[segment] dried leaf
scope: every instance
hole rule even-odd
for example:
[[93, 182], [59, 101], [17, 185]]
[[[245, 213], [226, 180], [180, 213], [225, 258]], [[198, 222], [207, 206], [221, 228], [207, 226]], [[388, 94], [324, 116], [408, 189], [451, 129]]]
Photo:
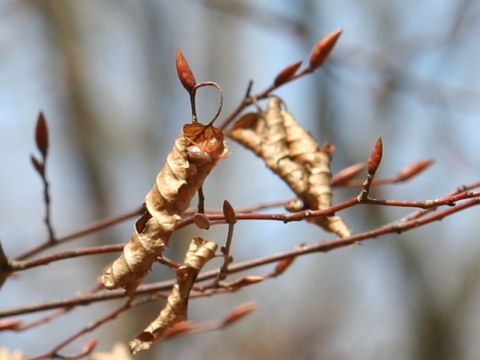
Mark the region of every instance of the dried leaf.
[[176, 56], [176, 65], [178, 76], [182, 84], [188, 92], [192, 92], [196, 84], [196, 81], [192, 70], [186, 59], [181, 51], [177, 49]]
[[223, 326], [231, 325], [233, 323], [239, 320], [247, 315], [253, 311], [259, 306], [256, 302], [249, 302], [241, 305], [235, 308], [227, 315], [223, 321]]
[[[326, 209], [332, 206], [331, 176], [330, 163], [334, 147], [331, 143], [321, 147], [316, 141], [295, 119], [292, 114], [282, 108], [282, 101], [276, 97], [271, 97], [266, 112], [257, 113], [256, 121], [247, 128], [239, 126], [233, 128], [229, 131], [229, 136], [254, 152], [264, 160], [268, 167], [283, 179], [303, 202], [306, 208], [313, 209]], [[351, 233], [344, 221], [338, 216], [330, 216], [313, 218], [309, 220], [319, 225], [328, 231], [332, 231], [343, 237], [349, 237]]]
[[133, 360], [133, 358], [128, 348], [125, 344], [121, 343], [116, 343], [112, 351], [103, 353], [98, 352], [91, 355], [91, 359], [94, 360]]
[[132, 295], [137, 287], [149, 271], [153, 263], [162, 252], [182, 215], [189, 205], [191, 200], [203, 183], [207, 176], [220, 159], [224, 158], [228, 152], [221, 130], [212, 126], [206, 126], [198, 123], [186, 125], [176, 141], [163, 169], [158, 173], [155, 185], [145, 198], [146, 210], [149, 215], [144, 218], [140, 233], [138, 226], [131, 239], [124, 247], [122, 255], [109, 266], [102, 277], [103, 284], [110, 289], [124, 287], [128, 295]]
[[37, 121], [35, 134], [36, 144], [44, 159], [46, 157], [48, 149], [49, 144], [48, 137], [48, 130], [46, 120], [44, 115], [43, 112], [40, 112]]
[[368, 160], [368, 162], [367, 169], [369, 174], [374, 175], [378, 168], [382, 159], [383, 151], [383, 146], [381, 137], [380, 136], [377, 140], [373, 150], [372, 151]]
[[31, 155], [31, 158], [32, 164], [37, 172], [42, 176], [44, 175], [44, 169], [45, 171], [44, 165], [42, 162], [33, 155]]
[[10, 351], [8, 348], [4, 347], [0, 347], [0, 360], [22, 360], [26, 359], [26, 358], [25, 354], [21, 351], [18, 350], [14, 351]]
[[363, 163], [358, 163], [353, 165], [352, 165], [345, 168], [341, 170], [334, 175], [333, 176], [331, 180], [331, 185], [334, 186], [341, 186], [347, 183], [354, 178], [365, 168], [365, 164]]
[[231, 204], [226, 200], [225, 200], [223, 204], [223, 212], [228, 223], [233, 224], [237, 222], [235, 212]]
[[208, 230], [210, 226], [210, 222], [208, 218], [205, 214], [201, 213], [196, 213], [193, 218], [195, 224], [201, 229]]
[[302, 61], [298, 61], [284, 68], [276, 77], [274, 81], [274, 85], [277, 87], [289, 81], [295, 74], [297, 70], [298, 70], [302, 63]]
[[314, 47], [310, 56], [310, 68], [315, 69], [321, 66], [324, 62], [333, 49], [338, 39], [344, 30], [341, 28], [327, 35], [317, 43], [315, 47]]
[[134, 354], [140, 351], [150, 348], [153, 343], [161, 339], [165, 334], [166, 330], [173, 327], [176, 323], [185, 321], [187, 318], [187, 312], [188, 300], [191, 289], [199, 272], [206, 262], [215, 256], [215, 252], [217, 248], [217, 244], [213, 242], [205, 240], [199, 237], [195, 237], [191, 242], [185, 258], [184, 265], [177, 270], [177, 282], [173, 287], [166, 304], [156, 319], [143, 331], [134, 338], [129, 344], [130, 349]]
[[248, 128], [252, 126], [257, 120], [258, 114], [256, 113], [249, 113], [245, 114], [234, 124], [233, 129], [238, 128]]
[[400, 170], [397, 176], [398, 181], [404, 181], [409, 179], [417, 175], [428, 168], [429, 166], [433, 164], [435, 160], [431, 159], [427, 159], [423, 160], [420, 160], [406, 166]]

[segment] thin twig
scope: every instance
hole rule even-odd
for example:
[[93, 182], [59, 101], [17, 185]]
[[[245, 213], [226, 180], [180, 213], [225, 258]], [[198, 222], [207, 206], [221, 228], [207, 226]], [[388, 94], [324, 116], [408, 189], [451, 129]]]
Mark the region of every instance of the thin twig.
[[[381, 235], [392, 233], [401, 233], [438, 220], [476, 205], [480, 204], [480, 198], [474, 198], [438, 212], [418, 219], [407, 220], [408, 216], [375, 229], [356, 234], [348, 237], [330, 241], [320, 241], [314, 244], [302, 246], [296, 249], [251, 260], [231, 265], [228, 270], [229, 274], [235, 273], [260, 266], [286, 259], [305, 255], [316, 252], [327, 252], [339, 248], [347, 246], [369, 239], [373, 239]], [[94, 302], [114, 299], [126, 296], [124, 290], [103, 291], [96, 294], [60, 299], [39, 304], [24, 305], [0, 310], [0, 317], [10, 316], [41, 311], [68, 306], [87, 305]], [[175, 284], [175, 280], [169, 280], [152, 284], [139, 286], [134, 296], [170, 289]], [[211, 270], [198, 275], [197, 282], [213, 279], [218, 276], [219, 270]]]

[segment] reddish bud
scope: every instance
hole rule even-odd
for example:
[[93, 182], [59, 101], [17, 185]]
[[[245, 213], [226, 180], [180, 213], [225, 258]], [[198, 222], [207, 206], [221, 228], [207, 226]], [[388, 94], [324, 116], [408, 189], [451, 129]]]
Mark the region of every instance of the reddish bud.
[[252, 275], [248, 275], [244, 277], [232, 282], [227, 284], [225, 287], [229, 289], [234, 291], [246, 286], [261, 282], [265, 279], [263, 276]]
[[178, 76], [182, 84], [188, 92], [192, 92], [196, 84], [196, 81], [193, 72], [190, 67], [186, 59], [181, 51], [177, 49], [176, 58], [176, 65]]
[[367, 164], [368, 173], [372, 175], [374, 175], [378, 168], [382, 159], [383, 151], [383, 146], [381, 137], [380, 136], [377, 140], [373, 150], [372, 151], [368, 160], [368, 166]]
[[82, 349], [84, 351], [82, 352], [87, 354], [93, 351], [97, 345], [99, 341], [99, 339], [98, 338], [94, 338], [86, 343]]
[[315, 69], [321, 66], [324, 62], [334, 47], [343, 30], [342, 28], [341, 28], [327, 35], [317, 43], [317, 44], [313, 49], [311, 53], [309, 61], [311, 69]]
[[37, 172], [42, 176], [43, 176], [44, 172], [44, 164], [38, 159], [35, 156], [31, 155], [31, 160], [34, 167]]
[[233, 224], [237, 222], [237, 221], [234, 209], [233, 208], [230, 203], [226, 200], [225, 200], [223, 204], [223, 212], [228, 223]]
[[295, 257], [291, 257], [289, 258], [288, 258], [278, 261], [274, 270], [274, 275], [276, 276], [281, 274], [287, 270], [293, 262], [295, 259]]
[[48, 130], [46, 120], [44, 115], [42, 111], [40, 113], [37, 120], [35, 135], [36, 144], [42, 155], [45, 159], [48, 149], [49, 142], [48, 139]]
[[193, 218], [194, 221], [197, 226], [201, 229], [208, 230], [210, 226], [210, 222], [207, 216], [203, 213], [196, 213]]
[[295, 74], [298, 69], [301, 65], [303, 61], [298, 61], [286, 67], [280, 72], [279, 72], [274, 81], [274, 85], [278, 87], [279, 86], [291, 80], [291, 79]]
[[15, 319], [6, 319], [0, 321], [0, 331], [7, 330], [17, 330], [21, 328], [23, 324], [23, 322], [19, 320]]
[[331, 183], [332, 186], [339, 186], [344, 185], [348, 182], [354, 178], [365, 168], [365, 164], [363, 163], [359, 163], [352, 165], [345, 168], [336, 173], [332, 178]]
[[190, 331], [194, 329], [194, 325], [191, 322], [187, 321], [183, 321], [176, 324], [171, 328], [167, 329], [164, 334], [165, 338], [170, 338]]
[[223, 325], [226, 326], [231, 324], [239, 320], [257, 308], [258, 306], [256, 302], [249, 302], [241, 305], [235, 308], [227, 315], [223, 321]]
[[431, 165], [433, 164], [435, 160], [431, 159], [426, 159], [424, 160], [420, 160], [416, 162], [410, 164], [402, 168], [399, 172], [397, 176], [397, 181], [404, 181], [409, 179], [412, 177], [417, 175], [426, 169]]

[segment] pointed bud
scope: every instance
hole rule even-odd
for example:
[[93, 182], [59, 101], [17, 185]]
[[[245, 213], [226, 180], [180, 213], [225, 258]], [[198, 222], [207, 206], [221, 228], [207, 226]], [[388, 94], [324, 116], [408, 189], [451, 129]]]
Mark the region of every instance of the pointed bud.
[[433, 164], [435, 160], [431, 159], [427, 159], [423, 160], [420, 160], [406, 166], [400, 170], [397, 176], [397, 181], [404, 181], [409, 179], [417, 175], [426, 169], [431, 165]]
[[343, 185], [347, 183], [354, 178], [365, 168], [365, 164], [363, 163], [359, 163], [352, 165], [345, 168], [336, 173], [332, 178], [331, 183], [332, 186], [339, 186]]
[[193, 218], [195, 224], [201, 229], [208, 230], [210, 226], [210, 222], [207, 216], [203, 213], [196, 213]]
[[233, 224], [237, 222], [235, 212], [231, 204], [226, 200], [225, 200], [223, 204], [223, 212], [228, 223]]
[[48, 149], [49, 142], [48, 139], [48, 130], [46, 120], [44, 115], [43, 112], [40, 112], [37, 121], [35, 135], [36, 144], [44, 159], [46, 157]]
[[372, 151], [369, 158], [367, 167], [368, 171], [369, 174], [374, 175], [378, 168], [382, 159], [383, 151], [383, 146], [381, 137], [380, 136], [377, 140], [373, 150]]
[[44, 169], [45, 171], [44, 165], [42, 162], [33, 155], [31, 155], [31, 160], [34, 167], [37, 172], [42, 176], [44, 175]]
[[289, 258], [288, 258], [278, 261], [274, 270], [274, 275], [276, 276], [281, 274], [287, 270], [294, 261], [295, 259], [295, 257], [291, 257]]
[[183, 321], [176, 324], [171, 328], [167, 329], [164, 334], [165, 339], [166, 338], [170, 338], [174, 337], [183, 333], [189, 332], [195, 328], [193, 324], [191, 322], [187, 321]]
[[176, 65], [178, 76], [182, 84], [188, 92], [193, 92], [196, 82], [193, 72], [190, 67], [186, 59], [181, 51], [177, 49], [176, 58]]
[[99, 341], [99, 339], [97, 338], [95, 338], [89, 341], [84, 345], [82, 349], [84, 354], [87, 354], [93, 351], [97, 345]]
[[249, 302], [241, 305], [235, 308], [227, 315], [223, 321], [223, 326], [226, 326], [231, 324], [239, 320], [250, 313], [255, 310], [258, 306], [256, 302]]
[[312, 70], [317, 68], [321, 66], [324, 62], [334, 47], [343, 30], [342, 28], [341, 28], [327, 35], [317, 43], [317, 44], [313, 49], [311, 53], [309, 61], [310, 61], [310, 67]]
[[279, 72], [274, 81], [274, 85], [277, 87], [289, 81], [295, 74], [298, 69], [301, 65], [303, 61], [298, 61], [286, 67], [280, 72]]
[[0, 331], [7, 330], [17, 330], [22, 328], [23, 322], [19, 320], [15, 319], [6, 319], [0, 321]]

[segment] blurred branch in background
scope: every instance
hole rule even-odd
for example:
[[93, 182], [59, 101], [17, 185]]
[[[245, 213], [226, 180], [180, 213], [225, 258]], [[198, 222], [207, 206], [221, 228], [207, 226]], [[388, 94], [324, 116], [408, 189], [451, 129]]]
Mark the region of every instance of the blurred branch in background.
[[[120, 198], [134, 210], [78, 229], [56, 238], [60, 247], [29, 243], [10, 251], [13, 239], [31, 238], [10, 215], [28, 203], [15, 197], [14, 184], [2, 183], [2, 219], [2, 243], [6, 254], [23, 253], [12, 262], [0, 256], [1, 274], [10, 275], [13, 268], [19, 271], [3, 285], [2, 309], [37, 301], [59, 309], [37, 319], [11, 319], [2, 323], [4, 340], [33, 354], [52, 349], [67, 334], [80, 334], [92, 330], [108, 350], [116, 339], [128, 340], [150, 316], [147, 302], [137, 314], [135, 308], [124, 313], [125, 303], [93, 310], [88, 307], [69, 307], [97, 297], [123, 297], [121, 290], [105, 295], [90, 276], [85, 280], [96, 285], [81, 296], [70, 297], [71, 303], [50, 303], [53, 298], [63, 300], [78, 289], [76, 281], [52, 282], [52, 288], [27, 280], [37, 273], [20, 271], [25, 263], [42, 273], [42, 281], [64, 266], [61, 260], [73, 257], [80, 261], [84, 255], [121, 250], [122, 246], [99, 243], [84, 249], [65, 241], [104, 229], [103, 236], [112, 237], [109, 227], [144, 212], [142, 195], [165, 155], [158, 153], [158, 133], [169, 140], [187, 118], [188, 104], [174, 78], [174, 49], [183, 48], [196, 69], [206, 68], [224, 87], [227, 104], [238, 104], [253, 70], [256, 74], [252, 94], [260, 93], [283, 66], [304, 58], [319, 34], [344, 26], [341, 43], [322, 72], [281, 89], [282, 98], [316, 137], [337, 145], [332, 166], [338, 169], [363, 160], [375, 138], [381, 135], [386, 146], [385, 171], [418, 158], [436, 158], [437, 165], [414, 183], [390, 189], [376, 186], [396, 182], [380, 173], [372, 182], [376, 206], [356, 206], [345, 213], [358, 235], [403, 217], [394, 208], [399, 205], [420, 206], [413, 200], [447, 196], [435, 205], [457, 205], [416, 210], [408, 219], [412, 223], [439, 213], [454, 214], [476, 194], [465, 188], [446, 194], [452, 186], [478, 181], [478, 80], [478, 1], [429, 2], [415, 6], [377, 1], [341, 3], [310, 1], [271, 3], [246, 1], [181, 1], [174, 5], [152, 0], [137, 4], [128, 1], [99, 3], [50, 0], [44, 3], [10, 2], [5, 6], [3, 30], [15, 23], [19, 32], [39, 18], [46, 28], [47, 63], [62, 66], [37, 69], [31, 73], [48, 73], [65, 87], [39, 96], [36, 103], [13, 107], [0, 94], [0, 107], [7, 120], [0, 122], [0, 135], [20, 138], [10, 125], [24, 118], [23, 133], [31, 133], [33, 117], [54, 97], [57, 111], [47, 110], [52, 144], [49, 160], [55, 159], [59, 138], [66, 138], [81, 176], [72, 187], [84, 186], [90, 220], [120, 213]], [[173, 328], [172, 334], [195, 332], [206, 319], [218, 318], [241, 300], [261, 299], [259, 312], [245, 321], [250, 328], [242, 333], [242, 322], [230, 330], [197, 340], [191, 335], [188, 347], [182, 346], [182, 335], [141, 358], [216, 357], [223, 351], [229, 358], [262, 357], [351, 358], [476, 359], [480, 351], [475, 339], [480, 335], [478, 295], [480, 248], [473, 239], [479, 235], [475, 209], [423, 231], [408, 232], [396, 241], [378, 242], [335, 252], [326, 257], [305, 257], [273, 284], [261, 281], [270, 275], [241, 275], [225, 287], [205, 289], [195, 284], [192, 298], [211, 292], [230, 293], [243, 288], [232, 297], [216, 297], [195, 301], [194, 323]], [[239, 220], [231, 252], [237, 261], [227, 267], [231, 273], [268, 263], [268, 254], [276, 253], [273, 262], [336, 243], [335, 239], [316, 244], [318, 231], [292, 223], [278, 231], [273, 221], [252, 221], [247, 219], [305, 219], [311, 212], [288, 213], [272, 212], [270, 207], [283, 206], [290, 195], [275, 185], [271, 177], [261, 175], [256, 160], [234, 147], [228, 163], [206, 185], [206, 215], [213, 235], [224, 220], [218, 205], [226, 198], [239, 206], [234, 213]], [[108, 52], [121, 61], [129, 48], [139, 54], [144, 72], [142, 97], [146, 99], [136, 116], [120, 115], [99, 99], [98, 91], [106, 91], [105, 97], [137, 87], [128, 72], [119, 75], [115, 88], [92, 91], [105, 78], [118, 75], [110, 68], [91, 70], [92, 59]], [[53, 194], [53, 223], [50, 233], [70, 215], [57, 209], [67, 200], [73, 207], [79, 199], [58, 192], [60, 162], [48, 162]], [[27, 33], [21, 32], [23, 41], [4, 36], [0, 62], [13, 70], [16, 50], [35, 60], [35, 48], [29, 46]], [[333, 211], [343, 209], [364, 180], [333, 178], [337, 182]], [[112, 119], [131, 123], [142, 134], [134, 136], [144, 147], [138, 159], [127, 157], [131, 151]], [[123, 315], [115, 319], [113, 328], [82, 327], [86, 319], [111, 319], [118, 309]], [[2, 174], [12, 173], [17, 180], [25, 176], [10, 164], [21, 164], [23, 160], [6, 160], [4, 151], [0, 163]], [[174, 268], [181, 256], [183, 241], [175, 241], [175, 251], [160, 261]], [[112, 257], [95, 256], [99, 263], [76, 263], [72, 267], [93, 267], [96, 274]], [[0, 81], [13, 79], [3, 87], [13, 94], [21, 87], [14, 76], [0, 73]], [[139, 194], [127, 193], [125, 177], [135, 171]], [[79, 351], [85, 340], [65, 346], [65, 354], [88, 355]], [[175, 282], [159, 277], [146, 286], [163, 286], [162, 291], [169, 289]], [[31, 199], [39, 199], [37, 187], [26, 185], [21, 192]], [[25, 157], [29, 149], [19, 143], [17, 151], [9, 144], [8, 153]], [[186, 212], [179, 227], [194, 223], [193, 209]], [[47, 326], [61, 332], [46, 339], [43, 324], [56, 320]], [[167, 296], [152, 287], [149, 304]], [[219, 270], [207, 270], [197, 279], [216, 279]], [[292, 240], [301, 238], [309, 243], [292, 251]], [[270, 332], [276, 343], [257, 334], [263, 330]], [[39, 78], [29, 76], [24, 83], [31, 87]], [[107, 148], [113, 146], [121, 151], [107, 157]], [[224, 232], [218, 230], [217, 243], [224, 243]], [[131, 34], [118, 43], [115, 34]], [[28, 329], [20, 334], [7, 334], [8, 330]], [[122, 98], [125, 105], [133, 100], [128, 94]], [[233, 109], [227, 108], [222, 115], [224, 121]], [[302, 306], [289, 307], [294, 297]], [[180, 230], [178, 240], [191, 237]], [[204, 329], [221, 328], [222, 321]], [[253, 337], [250, 324], [260, 330]], [[170, 279], [173, 273], [166, 268], [164, 276]], [[275, 201], [263, 207], [254, 203]], [[44, 250], [49, 252], [37, 258], [31, 258]], [[275, 307], [280, 296], [283, 309]], [[118, 46], [133, 41], [136, 46]], [[112, 27], [98, 26], [107, 21]], [[274, 321], [278, 326], [266, 329]]]

